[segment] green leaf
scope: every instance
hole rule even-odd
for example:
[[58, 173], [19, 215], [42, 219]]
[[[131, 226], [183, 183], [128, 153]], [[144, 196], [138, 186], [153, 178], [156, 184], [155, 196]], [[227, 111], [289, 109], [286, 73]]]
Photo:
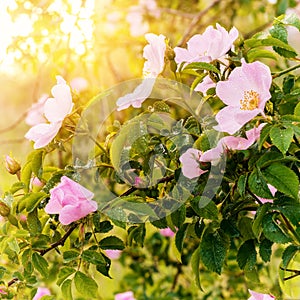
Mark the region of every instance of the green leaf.
[[48, 264], [47, 260], [39, 254], [36, 252], [35, 251], [32, 255], [32, 262], [34, 267], [43, 277], [47, 277], [49, 275]]
[[255, 237], [255, 236], [252, 229], [253, 221], [251, 218], [245, 216], [241, 218], [238, 223], [238, 228], [240, 233], [244, 240], [254, 239]]
[[276, 162], [280, 161], [284, 157], [281, 153], [273, 151], [267, 151], [269, 152], [265, 152], [261, 157], [260, 156], [256, 163], [257, 167], [261, 169], [266, 167], [274, 162]]
[[32, 236], [35, 236], [41, 233], [42, 231], [42, 225], [38, 217], [37, 211], [35, 208], [35, 210], [29, 213], [28, 212], [27, 220], [27, 224], [29, 231]]
[[262, 173], [267, 182], [274, 186], [277, 190], [287, 195], [291, 196], [295, 199], [298, 199], [299, 184], [299, 180], [296, 174], [289, 168], [284, 165], [278, 163], [274, 163], [264, 170], [263, 169]]
[[300, 247], [298, 246], [293, 245], [289, 245], [284, 251], [282, 255], [282, 266], [283, 268], [287, 268], [290, 262], [296, 254], [300, 251]]
[[99, 247], [104, 250], [108, 250], [106, 249], [113, 250], [123, 250], [125, 247], [123, 241], [119, 238], [115, 236], [108, 236], [110, 237], [106, 237], [99, 241]]
[[252, 173], [250, 175], [248, 179], [248, 185], [251, 192], [260, 197], [262, 197], [268, 199], [272, 199], [273, 197], [267, 184], [260, 170], [258, 169], [254, 169]]
[[63, 258], [64, 262], [67, 262], [65, 263], [78, 259], [80, 253], [78, 251], [71, 250], [63, 252]]
[[224, 264], [227, 251], [229, 245], [229, 241], [227, 236], [223, 234], [220, 230], [211, 233], [207, 229], [203, 235], [200, 245], [200, 254], [202, 261], [207, 268], [211, 271], [221, 274], [222, 268]]
[[184, 65], [184, 69], [192, 69], [203, 70], [210, 71], [215, 73], [220, 74], [220, 72], [216, 67], [209, 63], [201, 62], [193, 62], [189, 64], [188, 63], [185, 67]]
[[193, 209], [197, 214], [197, 215], [206, 219], [215, 220], [219, 219], [218, 218], [218, 209], [216, 205], [213, 201], [210, 201], [207, 205], [202, 208], [199, 207], [199, 204], [202, 198], [199, 196], [197, 196], [190, 201], [190, 202]]
[[278, 225], [275, 220], [276, 215], [269, 213], [264, 216], [262, 224], [263, 230], [263, 232], [266, 237], [266, 238], [275, 243], [278, 243], [283, 244], [291, 241], [291, 238], [284, 233]]
[[279, 17], [280, 22], [286, 25], [288, 25], [292, 26], [296, 28], [300, 31], [300, 21], [298, 16], [294, 13], [291, 14], [283, 15], [284, 18], [282, 19]]
[[9, 192], [12, 194], [14, 194], [18, 191], [25, 188], [25, 184], [23, 182], [19, 181], [19, 182], [14, 183], [11, 187]]
[[247, 179], [247, 174], [244, 174], [240, 176], [238, 180], [237, 187], [238, 191], [242, 198], [244, 198], [245, 194]]
[[300, 118], [300, 101], [296, 106], [294, 110], [294, 114], [295, 116], [299, 116]]
[[105, 264], [106, 264], [106, 262], [103, 256], [99, 253], [93, 250], [84, 250], [82, 254], [82, 259], [88, 262], [96, 265]]
[[21, 171], [21, 180], [24, 184], [25, 185], [24, 189], [26, 193], [27, 192], [29, 191], [29, 187], [31, 178], [32, 170], [32, 166], [31, 161], [27, 161], [23, 167]]
[[202, 289], [200, 281], [200, 244], [193, 253], [191, 257], [191, 264], [192, 270], [194, 274], [195, 280], [195, 282], [198, 288], [202, 291]]
[[32, 212], [38, 206], [41, 201], [48, 197], [48, 196], [46, 193], [42, 192], [36, 192], [32, 193], [29, 193], [27, 194], [19, 200], [18, 205], [18, 212], [24, 211], [25, 207], [27, 212]]
[[287, 38], [288, 35], [286, 27], [281, 24], [275, 24], [269, 31], [272, 36], [273, 37], [278, 39], [285, 43], [288, 43]]
[[293, 225], [297, 227], [299, 225], [300, 215], [300, 204], [298, 200], [295, 200], [291, 198], [285, 197], [278, 198], [280, 199], [274, 201], [274, 204], [273, 209], [278, 211], [282, 213]]
[[260, 152], [261, 150], [263, 145], [267, 139], [269, 135], [270, 131], [272, 127], [272, 125], [268, 124], [264, 126], [261, 131], [260, 137], [258, 143], [258, 148]]
[[284, 154], [286, 153], [293, 139], [294, 132], [292, 128], [288, 128], [282, 129], [276, 126], [270, 130], [270, 137], [273, 144]]
[[245, 269], [250, 270], [254, 269], [256, 262], [256, 253], [255, 244], [253, 239], [252, 239], [245, 241], [240, 247], [237, 254], [237, 260], [239, 267], [243, 270]]
[[262, 231], [262, 225], [263, 219], [265, 215], [268, 211], [270, 207], [270, 203], [266, 203], [264, 204], [258, 208], [256, 213], [254, 221], [253, 220], [252, 230], [256, 238], [260, 238], [259, 237]]
[[96, 270], [102, 274], [103, 275], [109, 278], [113, 278], [109, 275], [109, 272], [111, 264], [111, 260], [108, 258], [104, 257], [104, 258], [106, 262], [105, 264], [101, 264], [96, 266]]
[[59, 268], [58, 278], [56, 284], [60, 286], [69, 276], [76, 272], [76, 270], [74, 268], [70, 267], [64, 267], [60, 269]]
[[90, 277], [79, 271], [77, 271], [74, 278], [75, 286], [78, 292], [83, 295], [89, 298], [90, 299], [95, 299], [97, 298], [97, 294], [98, 286], [95, 280]]
[[184, 222], [186, 218], [186, 207], [187, 206], [183, 205], [171, 214], [172, 223], [178, 228], [180, 228]]
[[103, 221], [99, 223], [99, 227], [97, 232], [104, 233], [106, 233], [113, 229], [113, 226], [110, 221]]
[[259, 58], [268, 58], [272, 59], [277, 60], [277, 56], [273, 52], [269, 50], [263, 49], [253, 48], [255, 49], [250, 49], [247, 53], [247, 57], [249, 62], [251, 62], [255, 61]]
[[180, 229], [176, 232], [175, 239], [175, 243], [177, 250], [178, 250], [180, 254], [183, 248], [184, 240], [186, 236], [189, 223], [184, 223]]
[[261, 257], [264, 262], [269, 262], [271, 258], [272, 250], [273, 241], [272, 243], [269, 239], [264, 239], [259, 245], [259, 253]]
[[32, 158], [32, 163], [31, 168], [32, 166], [32, 171], [37, 177], [41, 179], [43, 173], [43, 169], [42, 165], [43, 163], [43, 159], [45, 152], [44, 150], [36, 150], [36, 151]]
[[7, 243], [10, 249], [16, 253], [17, 254], [21, 253], [20, 252], [20, 247], [16, 239], [17, 238], [15, 238], [11, 236], [7, 241]]
[[128, 242], [129, 246], [132, 246], [134, 241], [139, 245], [142, 247], [143, 247], [146, 233], [146, 229], [144, 224], [140, 224], [139, 226], [131, 226], [128, 230]]
[[64, 281], [61, 287], [62, 295], [63, 295], [63, 299], [68, 300], [73, 300], [72, 293], [72, 280], [70, 279], [68, 279]]

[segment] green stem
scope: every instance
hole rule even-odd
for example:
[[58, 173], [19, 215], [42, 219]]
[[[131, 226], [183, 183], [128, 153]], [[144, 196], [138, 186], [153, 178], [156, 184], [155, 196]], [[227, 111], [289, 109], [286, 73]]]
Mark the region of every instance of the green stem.
[[300, 68], [300, 64], [298, 64], [296, 65], [291, 67], [287, 69], [280, 72], [275, 73], [274, 72], [272, 76], [273, 80], [275, 78], [277, 78], [283, 75], [299, 68]]

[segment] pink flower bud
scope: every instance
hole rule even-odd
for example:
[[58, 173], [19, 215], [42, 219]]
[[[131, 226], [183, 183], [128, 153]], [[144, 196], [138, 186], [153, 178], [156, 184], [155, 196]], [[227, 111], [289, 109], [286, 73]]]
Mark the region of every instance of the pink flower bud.
[[17, 174], [19, 172], [21, 168], [20, 164], [13, 158], [8, 155], [6, 155], [5, 160], [5, 166], [8, 172], [13, 175]]

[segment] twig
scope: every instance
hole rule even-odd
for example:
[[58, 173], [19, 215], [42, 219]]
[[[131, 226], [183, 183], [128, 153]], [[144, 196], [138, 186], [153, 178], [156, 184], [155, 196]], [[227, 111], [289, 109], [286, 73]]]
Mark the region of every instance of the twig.
[[281, 71], [282, 72], [273, 73], [272, 77], [273, 79], [281, 76], [294, 70], [300, 68], [300, 64], [298, 64], [296, 65], [291, 67], [285, 70]]
[[5, 133], [8, 131], [12, 130], [17, 127], [20, 123], [26, 116], [28, 112], [27, 111], [21, 115], [16, 121], [7, 127], [2, 129], [0, 129], [0, 134]]
[[[50, 245], [50, 247], [46, 249], [38, 250], [36, 251], [39, 252], [41, 256], [43, 256], [50, 251], [58, 247], [59, 246], [63, 246], [66, 240], [76, 228], [79, 225], [75, 223], [72, 223], [68, 230], [62, 238], [56, 242]], [[15, 283], [19, 281], [19, 279], [18, 278], [14, 278], [8, 282], [8, 287], [9, 287]]]
[[222, 1], [220, 0], [215, 0], [207, 7], [203, 10], [198, 13], [192, 20], [190, 25], [185, 32], [181, 40], [178, 44], [180, 47], [184, 45], [190, 36], [190, 35], [194, 28], [199, 23], [201, 19], [206, 13], [220, 2]]
[[273, 23], [273, 20], [271, 20], [267, 22], [266, 23], [261, 25], [253, 30], [245, 34], [244, 35], [244, 39], [247, 39], [251, 37], [255, 34], [265, 29]]

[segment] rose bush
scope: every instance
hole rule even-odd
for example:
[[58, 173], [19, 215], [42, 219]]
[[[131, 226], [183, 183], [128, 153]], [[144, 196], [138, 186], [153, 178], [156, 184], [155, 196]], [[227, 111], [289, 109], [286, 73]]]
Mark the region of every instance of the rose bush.
[[[20, 164], [10, 156], [6, 156], [6, 167], [9, 174], [16, 175], [16, 182], [2, 195], [0, 206], [2, 220], [0, 248], [4, 261], [0, 269], [1, 299], [12, 299], [21, 292], [36, 300], [44, 293], [43, 299], [100, 299], [103, 292], [102, 280], [112, 281], [119, 276], [118, 286], [113, 288], [109, 299], [260, 299], [292, 299], [299, 291], [285, 289], [289, 282], [299, 282], [300, 224], [299, 179], [300, 129], [299, 78], [295, 71], [300, 65], [289, 66], [291, 62], [299, 61], [298, 52], [287, 43], [287, 25], [300, 29], [298, 16], [282, 14], [275, 19], [272, 26], [265, 31], [243, 36], [236, 27], [228, 26], [229, 31], [217, 23], [190, 38], [191, 32], [184, 36], [188, 48], [178, 45], [166, 35], [147, 33], [144, 40], [142, 80], [126, 82], [102, 93], [90, 100], [83, 97], [85, 89], [71, 88], [61, 76], [57, 76], [57, 84], [51, 89], [52, 99], [44, 96], [26, 114], [26, 121], [31, 127], [24, 137], [33, 142], [33, 151], [29, 153], [25, 162]], [[154, 17], [157, 6], [153, 5], [148, 9]], [[141, 2], [139, 7], [147, 7], [147, 3]]]

